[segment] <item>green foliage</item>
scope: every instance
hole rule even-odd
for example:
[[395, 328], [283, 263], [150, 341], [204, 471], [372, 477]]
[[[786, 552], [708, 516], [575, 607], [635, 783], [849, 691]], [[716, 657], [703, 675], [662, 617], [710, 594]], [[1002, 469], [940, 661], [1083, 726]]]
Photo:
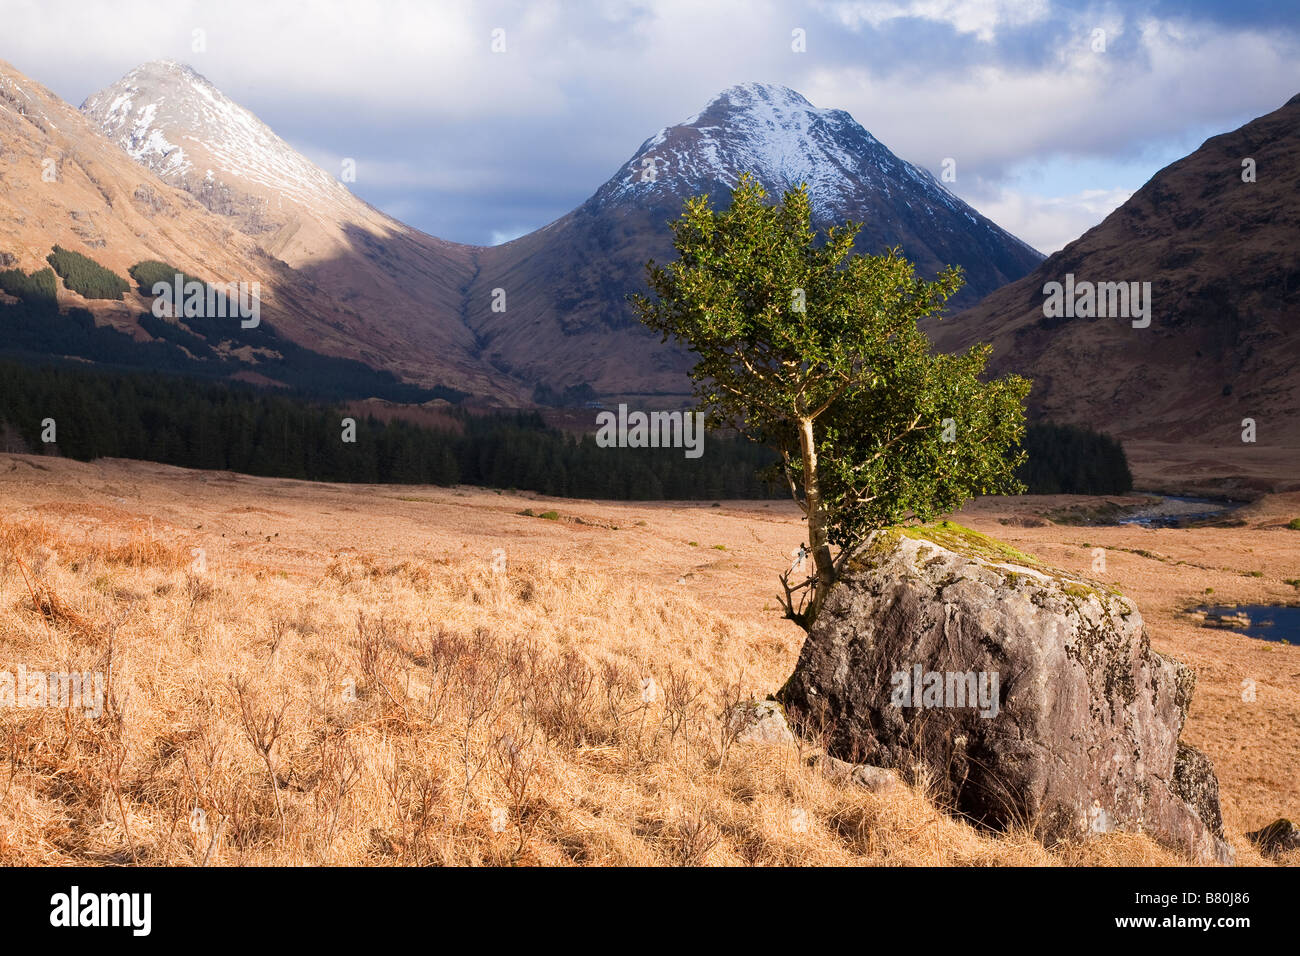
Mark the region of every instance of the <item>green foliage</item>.
[[202, 281], [189, 276], [172, 266], [156, 260], [147, 260], [134, 264], [128, 271], [131, 277], [136, 283], [139, 291], [145, 295], [152, 295], [154, 285], [160, 281], [170, 285], [174, 284], [177, 274], [181, 274], [183, 282], [194, 281]]
[[957, 508], [972, 495], [1018, 491], [1014, 471], [1023, 457], [1015, 451], [1024, 431], [1023, 403], [1031, 383], [1017, 376], [981, 382], [990, 349], [981, 345], [962, 355], [934, 355], [916, 321], [938, 311], [961, 284], [959, 269], [950, 268], [933, 281], [922, 280], [897, 249], [866, 257], [852, 253], [859, 224], [832, 227], [822, 239], [813, 232], [807, 187], [787, 192], [779, 205], [766, 205], [764, 191], [750, 176], [743, 176], [726, 211], [714, 212], [706, 195], [688, 201], [682, 216], [672, 226], [678, 259], [664, 268], [648, 263], [649, 284], [656, 298], [631, 297], [644, 324], [696, 353], [691, 380], [710, 425], [734, 427], [777, 451], [791, 491], [806, 513], [818, 584], [806, 615], [787, 604], [787, 614], [808, 625], [834, 578], [830, 544], [851, 552], [870, 531], [908, 520], [924, 521]]
[[1289, 521], [1286, 527], [1291, 530], [1300, 530], [1300, 517], [1296, 517]]
[[57, 286], [53, 270], [46, 268], [29, 275], [18, 269], [0, 271], [0, 289], [33, 305], [53, 305], [57, 300]]
[[88, 299], [108, 299], [121, 300], [130, 287], [128, 283], [114, 272], [105, 268], [91, 258], [57, 245], [46, 259], [63, 280], [67, 287]]
[[[976, 495], [1016, 493], [1024, 489], [1013, 475], [1025, 455], [1017, 447], [1025, 432], [1023, 404], [1030, 382], [1016, 376], [980, 381], [991, 347], [982, 344], [961, 355], [931, 354], [925, 336], [912, 325], [893, 337], [894, 354], [877, 361], [879, 373], [869, 384], [833, 404], [825, 418], [819, 453], [823, 497], [831, 510], [830, 539], [837, 545], [850, 549], [869, 531], [904, 521], [928, 522], [952, 512]], [[792, 473], [801, 480], [802, 462], [792, 459]], [[945, 422], [951, 440], [945, 440]]]

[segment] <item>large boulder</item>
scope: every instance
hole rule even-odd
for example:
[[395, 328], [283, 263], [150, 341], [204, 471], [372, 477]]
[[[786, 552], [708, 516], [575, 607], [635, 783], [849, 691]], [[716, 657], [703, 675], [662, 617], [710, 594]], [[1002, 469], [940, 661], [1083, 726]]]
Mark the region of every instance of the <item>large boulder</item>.
[[829, 752], [852, 763], [870, 763], [926, 778], [953, 809], [979, 823], [999, 828], [1026, 824], [1046, 843], [1078, 841], [1112, 830], [1143, 832], [1201, 862], [1232, 863], [1234, 853], [1223, 838], [1216, 779], [1207, 757], [1179, 741], [1196, 680], [1188, 666], [1152, 651], [1141, 617], [1133, 603], [1109, 588], [1052, 569], [983, 535], [946, 522], [935, 527], [876, 533], [833, 588], [806, 640], [794, 673], [780, 695], [792, 717], [824, 738]]

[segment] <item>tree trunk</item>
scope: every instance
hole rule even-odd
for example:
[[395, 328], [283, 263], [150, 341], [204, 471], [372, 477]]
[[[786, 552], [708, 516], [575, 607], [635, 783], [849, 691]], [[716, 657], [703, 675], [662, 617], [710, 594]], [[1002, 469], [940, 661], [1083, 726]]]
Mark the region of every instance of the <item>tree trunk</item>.
[[814, 563], [816, 581], [814, 590], [800, 622], [806, 629], [811, 627], [819, 612], [822, 604], [834, 582], [834, 569], [827, 529], [827, 514], [821, 496], [817, 472], [817, 455], [811, 418], [800, 418], [799, 425], [804, 491], [809, 533], [809, 547]]

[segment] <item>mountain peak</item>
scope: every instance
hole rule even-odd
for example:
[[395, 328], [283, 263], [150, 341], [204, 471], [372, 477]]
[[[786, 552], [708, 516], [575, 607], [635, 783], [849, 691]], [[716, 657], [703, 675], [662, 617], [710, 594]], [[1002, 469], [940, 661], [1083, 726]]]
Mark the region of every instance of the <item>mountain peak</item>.
[[[1037, 266], [1042, 256], [970, 208], [926, 172], [898, 158], [842, 110], [816, 108], [798, 92], [777, 84], [745, 83], [718, 92], [697, 115], [652, 135], [581, 207], [543, 229], [509, 243], [480, 250], [466, 302], [472, 303], [466, 319], [493, 363], [526, 380], [561, 387], [585, 381], [604, 394], [679, 393], [690, 358], [683, 350], [650, 352], [624, 294], [641, 286], [646, 260], [667, 261], [675, 255], [666, 222], [680, 214], [685, 199], [708, 193], [717, 209], [727, 206], [729, 191], [743, 173], [751, 173], [775, 202], [784, 190], [806, 183], [817, 229], [850, 220], [864, 224], [858, 234], [858, 251], [875, 253], [898, 246], [927, 278], [953, 263], [963, 267], [968, 283], [953, 301], [965, 305]], [[489, 290], [509, 285], [520, 290], [508, 315], [488, 311]]]
[[[472, 275], [471, 250], [420, 234], [374, 209], [191, 67], [170, 59], [142, 64], [82, 104], [82, 116], [167, 185], [186, 191], [228, 231], [252, 238], [261, 253], [289, 267], [291, 278], [266, 283], [276, 297], [295, 282], [307, 283], [311, 295], [325, 295], [347, 312], [320, 341], [332, 340], [333, 355], [356, 348], [345, 340], [365, 340], [365, 357], [413, 380], [428, 380], [434, 375], [476, 394], [516, 396], [517, 383], [502, 384], [500, 373], [483, 365], [473, 352], [479, 345], [460, 320], [462, 289]], [[352, 322], [376, 326], [369, 333]]]
[[[184, 92], [187, 87], [195, 91], [201, 91], [206, 98], [225, 98], [219, 89], [209, 80], [188, 64], [170, 59], [159, 59], [142, 64], [124, 75], [111, 89], [126, 87], [152, 94], [165, 91], [169, 96]], [[80, 108], [85, 112], [89, 104], [103, 93], [88, 98]]]
[[347, 202], [350, 194], [333, 178], [294, 150], [251, 112], [235, 102], [189, 65], [165, 59], [139, 65], [111, 86], [87, 98], [80, 109], [127, 153], [171, 184], [184, 188], [215, 211], [232, 214], [230, 193], [223, 184], [262, 195], [262, 210], [250, 207], [249, 215], [265, 221], [249, 230], [254, 233], [271, 229], [269, 202], [279, 207], [280, 196], [309, 205]]
[[821, 224], [841, 220], [847, 209], [860, 207], [866, 193], [882, 193], [887, 200], [896, 195], [899, 202], [914, 200], [927, 207], [944, 207], [963, 216], [968, 208], [924, 170], [898, 158], [844, 111], [814, 107], [801, 93], [779, 84], [751, 82], [729, 87], [713, 97], [699, 113], [647, 140], [622, 173], [609, 182], [596, 197], [598, 202], [671, 203], [679, 206], [683, 197], [704, 193], [721, 194], [735, 185], [742, 173], [749, 172], [774, 196], [803, 183], [808, 185], [815, 219]]
[[163, 58], [142, 64], [126, 75], [130, 77], [155, 75], [160, 76], [179, 74], [190, 77], [206, 80], [192, 67], [188, 64], [167, 58]]
[[704, 111], [724, 103], [743, 108], [765, 107], [783, 110], [796, 109], [815, 109], [809, 101], [795, 90], [778, 84], [753, 82], [731, 85], [710, 100]]

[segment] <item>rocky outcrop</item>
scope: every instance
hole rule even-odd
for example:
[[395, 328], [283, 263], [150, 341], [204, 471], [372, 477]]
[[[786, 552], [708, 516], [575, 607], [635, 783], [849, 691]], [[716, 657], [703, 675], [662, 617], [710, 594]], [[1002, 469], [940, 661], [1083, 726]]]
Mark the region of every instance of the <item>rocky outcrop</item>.
[[1300, 828], [1288, 819], [1280, 818], [1257, 831], [1248, 833], [1247, 837], [1252, 843], [1256, 844], [1263, 855], [1270, 858], [1276, 858], [1284, 853], [1300, 849]]
[[794, 743], [794, 736], [788, 725], [780, 704], [772, 700], [752, 700], [736, 704], [729, 713], [730, 728], [734, 734], [735, 742], [743, 744], [782, 745]]
[[1057, 572], [983, 535], [946, 523], [930, 528], [878, 533], [833, 589], [801, 652], [796, 669], [780, 696], [793, 717], [821, 732], [836, 758], [897, 769], [912, 777], [925, 776], [958, 813], [993, 828], [1027, 824], [1045, 843], [1082, 840], [1112, 830], [1143, 832], [1201, 862], [1232, 862], [1233, 852], [1223, 838], [1216, 779], [1207, 757], [1179, 741], [1194, 687], [1194, 674], [1184, 664], [1152, 651], [1141, 617], [1133, 603], [1108, 588]]
[[1197, 815], [1216, 836], [1223, 837], [1223, 829], [1218, 782], [1209, 758], [1202, 751], [1180, 741], [1175, 759], [1173, 780], [1170, 789], [1196, 811]]
[[836, 784], [862, 787], [874, 793], [881, 794], [892, 790], [901, 784], [898, 776], [894, 771], [870, 765], [862, 764], [855, 765], [825, 754], [815, 754], [809, 757], [808, 763], [825, 777]]

